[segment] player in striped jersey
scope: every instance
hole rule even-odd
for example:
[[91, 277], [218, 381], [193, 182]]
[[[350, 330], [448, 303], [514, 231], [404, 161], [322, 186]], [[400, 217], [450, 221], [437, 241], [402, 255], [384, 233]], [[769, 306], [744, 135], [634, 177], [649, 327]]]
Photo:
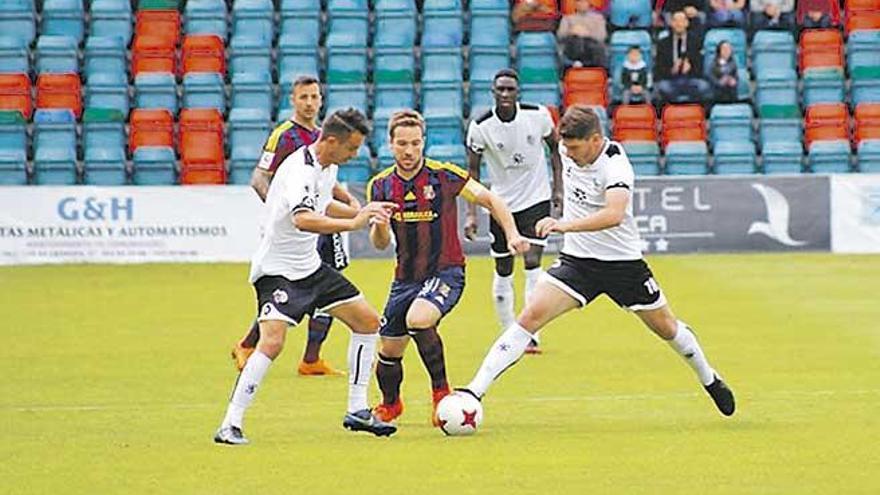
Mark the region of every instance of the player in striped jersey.
[[389, 225], [376, 223], [371, 227], [370, 240], [379, 250], [388, 247], [393, 237], [396, 242], [397, 266], [380, 329], [381, 345], [376, 373], [383, 398], [382, 404], [375, 408], [374, 414], [383, 421], [391, 421], [404, 412], [399, 390], [403, 377], [402, 356], [411, 337], [415, 342], [420, 356], [431, 378], [433, 407], [449, 392], [442, 341], [437, 331], [440, 320], [453, 309], [463, 292], [465, 259], [458, 233], [457, 196], [488, 209], [504, 232], [507, 240], [506, 249], [515, 254], [525, 252], [530, 244], [518, 232], [509, 208], [499, 197], [471, 178], [466, 171], [450, 163], [442, 163], [423, 156], [425, 129], [425, 122], [418, 112], [408, 110], [395, 113], [389, 123], [389, 143], [395, 158], [395, 165], [376, 175], [367, 186], [367, 200], [392, 202], [398, 206]]

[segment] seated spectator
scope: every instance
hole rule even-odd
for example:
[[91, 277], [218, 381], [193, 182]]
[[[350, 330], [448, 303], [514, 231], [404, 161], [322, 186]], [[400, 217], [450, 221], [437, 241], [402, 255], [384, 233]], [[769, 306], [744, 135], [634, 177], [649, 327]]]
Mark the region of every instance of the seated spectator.
[[711, 9], [708, 18], [708, 23], [709, 27], [729, 27], [744, 28], [746, 20], [743, 10], [745, 8], [746, 0], [710, 0]]
[[594, 10], [589, 0], [576, 0], [576, 12], [565, 16], [561, 20], [557, 33], [557, 37], [563, 45], [563, 54], [568, 60], [566, 65], [571, 65], [577, 67], [607, 67], [607, 59], [605, 41], [607, 34], [606, 21], [603, 15]]
[[803, 29], [826, 28], [830, 28], [838, 25], [839, 13], [839, 6], [834, 2], [827, 0], [800, 0], [797, 5], [797, 17], [799, 26]]
[[671, 21], [671, 31], [666, 31], [661, 37], [657, 44], [657, 57], [655, 65], [655, 76], [658, 95], [663, 102], [707, 102], [711, 97], [711, 87], [702, 77], [702, 58], [701, 54], [702, 40], [698, 33], [694, 33], [689, 30], [689, 19], [682, 10], [673, 14]]
[[703, 32], [706, 20], [706, 15], [707, 9], [706, 0], [657, 0], [656, 4], [656, 8], [662, 12], [664, 21], [667, 26], [671, 26], [672, 22], [672, 17], [676, 12], [683, 11], [686, 15], [688, 19], [690, 32]]
[[737, 66], [732, 45], [727, 41], [723, 41], [716, 46], [716, 53], [711, 66], [707, 67], [706, 74], [707, 78], [712, 85], [714, 92], [714, 101], [717, 103], [733, 103], [737, 101], [737, 91], [738, 79]]
[[794, 0], [750, 0], [751, 16], [751, 26], [753, 31], [768, 29], [779, 29], [792, 30], [794, 27]]
[[650, 96], [651, 76], [642, 55], [639, 45], [633, 45], [628, 50], [627, 55], [622, 67], [621, 76], [621, 81], [623, 89], [623, 104], [638, 103], [650, 103]]
[[519, 0], [513, 7], [511, 14], [511, 19], [518, 30], [543, 30], [538, 28], [547, 23], [551, 23], [555, 27], [555, 10], [543, 2], [536, 0]]

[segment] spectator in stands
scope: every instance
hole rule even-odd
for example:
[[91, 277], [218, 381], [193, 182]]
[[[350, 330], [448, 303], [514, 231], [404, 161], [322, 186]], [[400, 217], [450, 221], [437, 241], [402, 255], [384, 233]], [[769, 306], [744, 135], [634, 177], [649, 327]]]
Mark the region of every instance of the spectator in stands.
[[711, 11], [708, 16], [708, 23], [709, 27], [729, 27], [744, 28], [746, 19], [743, 11], [746, 4], [746, 0], [710, 0]]
[[674, 13], [671, 20], [671, 32], [665, 30], [657, 44], [657, 60], [655, 64], [655, 80], [660, 81], [656, 85], [660, 99], [664, 102], [676, 101], [707, 102], [711, 96], [711, 87], [702, 77], [702, 58], [701, 54], [702, 40], [700, 35], [689, 30], [689, 20], [684, 11]]
[[553, 12], [551, 8], [544, 4], [536, 0], [524, 0], [516, 2], [511, 13], [511, 18], [514, 24], [518, 24], [527, 17], [534, 15], [550, 14]]
[[797, 5], [797, 16], [799, 25], [803, 29], [826, 28], [831, 28], [837, 24], [836, 18], [838, 13], [838, 7], [829, 0], [800, 0]]
[[621, 74], [621, 81], [623, 89], [623, 104], [638, 103], [650, 103], [650, 96], [651, 76], [642, 55], [639, 45], [633, 45], [628, 49], [626, 59], [623, 64]]
[[733, 103], [737, 101], [737, 91], [738, 79], [737, 66], [732, 45], [727, 41], [722, 41], [717, 45], [715, 55], [711, 66], [707, 67], [706, 74], [707, 78], [711, 83], [714, 90], [714, 101], [717, 103]]
[[751, 24], [753, 31], [768, 29], [779, 29], [792, 30], [794, 26], [794, 10], [795, 4], [794, 0], [750, 0], [751, 16]]
[[707, 8], [706, 0], [657, 0], [656, 4], [656, 8], [662, 11], [664, 20], [667, 26], [671, 26], [674, 14], [678, 12], [684, 12], [688, 19], [689, 23], [689, 28], [692, 33], [698, 32], [702, 33], [705, 25]]
[[589, 0], [577, 0], [575, 4], [576, 8], [574, 13], [564, 16], [561, 21], [557, 33], [557, 37], [563, 45], [563, 53], [567, 60], [565, 64], [577, 67], [607, 67], [607, 58], [605, 42], [607, 34], [605, 17], [593, 8]]

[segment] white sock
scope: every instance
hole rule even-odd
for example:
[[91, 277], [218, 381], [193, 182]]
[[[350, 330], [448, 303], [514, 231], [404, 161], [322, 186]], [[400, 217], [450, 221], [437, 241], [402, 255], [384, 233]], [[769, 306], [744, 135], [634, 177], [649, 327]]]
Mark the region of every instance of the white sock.
[[695, 371], [703, 385], [709, 385], [714, 380], [715, 372], [708, 362], [694, 334], [686, 324], [679, 320], [675, 337], [667, 343], [684, 358], [691, 368]]
[[532, 293], [543, 271], [540, 266], [532, 269], [524, 269], [525, 279], [525, 302], [527, 303], [530, 299]]
[[514, 303], [515, 295], [512, 274], [508, 276], [502, 276], [495, 272], [493, 280], [493, 298], [497, 315], [502, 329], [506, 329], [515, 323]]
[[494, 342], [477, 373], [467, 388], [479, 397], [484, 395], [492, 383], [498, 376], [522, 357], [526, 347], [532, 339], [532, 334], [515, 322]]
[[242, 427], [244, 413], [251, 403], [259, 386], [272, 362], [271, 358], [259, 351], [255, 351], [250, 357], [239, 375], [223, 421], [221, 427], [234, 426], [240, 428]]
[[367, 393], [370, 378], [373, 373], [372, 367], [377, 343], [378, 333], [366, 334], [351, 333], [348, 352], [349, 378], [348, 412], [356, 412], [368, 408]]

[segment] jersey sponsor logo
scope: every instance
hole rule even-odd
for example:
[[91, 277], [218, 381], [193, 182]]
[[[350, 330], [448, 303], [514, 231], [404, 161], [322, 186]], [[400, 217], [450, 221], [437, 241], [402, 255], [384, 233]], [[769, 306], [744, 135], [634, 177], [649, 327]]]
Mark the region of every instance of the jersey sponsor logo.
[[430, 222], [439, 216], [436, 212], [429, 210], [425, 210], [423, 211], [412, 211], [396, 212], [391, 216], [395, 221], [402, 222]]
[[289, 301], [289, 297], [286, 291], [282, 289], [277, 289], [272, 293], [273, 301], [277, 304], [285, 304]]
[[784, 195], [777, 190], [764, 184], [757, 183], [753, 183], [752, 186], [761, 196], [765, 203], [767, 211], [767, 221], [757, 221], [752, 223], [748, 230], [748, 235], [757, 234], [762, 234], [786, 246], [803, 246], [808, 242], [792, 239], [789, 233], [790, 221], [790, 208], [787, 200]]

